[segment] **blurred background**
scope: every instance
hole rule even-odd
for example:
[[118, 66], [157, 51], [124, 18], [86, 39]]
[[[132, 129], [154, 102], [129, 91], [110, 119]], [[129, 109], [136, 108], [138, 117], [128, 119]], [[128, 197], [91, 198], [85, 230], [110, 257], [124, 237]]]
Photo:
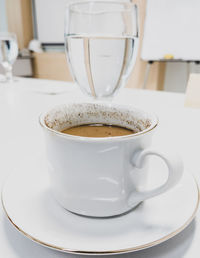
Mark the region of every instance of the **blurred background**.
[[[200, 3], [196, 0], [136, 0], [139, 10], [140, 44], [136, 66], [126, 86], [134, 88], [144, 88], [154, 90], [161, 90], [179, 92], [185, 92], [190, 73], [199, 73], [200, 69], [199, 62], [200, 58], [196, 57], [190, 53], [191, 48], [195, 54], [194, 46], [188, 46], [190, 42], [185, 41], [184, 36], [187, 40], [187, 31], [192, 31], [193, 35], [198, 34], [199, 21], [195, 19], [200, 10]], [[0, 0], [0, 32], [10, 31], [16, 34], [18, 43], [19, 53], [18, 57], [14, 65], [13, 71], [15, 76], [31, 77], [54, 80], [72, 81], [72, 80], [65, 56], [64, 49], [64, 24], [65, 6], [70, 1], [64, 0]], [[194, 27], [187, 22], [193, 17]], [[0, 74], [4, 73], [4, 68], [0, 65]], [[161, 40], [169, 41], [167, 46]], [[166, 49], [161, 53], [162, 47]], [[129, 2], [129, 0], [124, 0], [124, 2]], [[183, 20], [187, 23], [183, 25]], [[188, 51], [188, 55], [183, 54]], [[182, 26], [180, 30], [178, 25]], [[182, 52], [178, 50], [182, 48]], [[185, 42], [185, 45], [180, 42]]]

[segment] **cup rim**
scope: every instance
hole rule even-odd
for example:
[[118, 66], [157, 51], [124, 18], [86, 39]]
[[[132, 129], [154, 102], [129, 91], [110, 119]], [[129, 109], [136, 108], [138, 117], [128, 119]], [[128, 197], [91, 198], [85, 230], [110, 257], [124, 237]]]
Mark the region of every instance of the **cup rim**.
[[149, 133], [157, 127], [159, 122], [158, 116], [153, 112], [149, 112], [145, 110], [138, 108], [137, 108], [132, 105], [127, 105], [113, 103], [110, 105], [110, 103], [101, 103], [99, 102], [98, 104], [101, 104], [106, 106], [110, 106], [119, 108], [121, 107], [125, 108], [129, 108], [135, 111], [143, 112], [144, 113], [149, 115], [152, 119], [152, 124], [146, 129], [139, 132], [128, 135], [119, 136], [105, 137], [89, 137], [72, 135], [63, 133], [51, 128], [47, 126], [44, 120], [45, 116], [54, 108], [68, 105], [81, 104], [97, 104], [92, 102], [77, 102], [71, 103], [70, 102], [63, 104], [54, 106], [43, 112], [39, 115], [39, 123], [42, 128], [46, 131], [53, 134], [66, 139], [79, 142], [81, 141], [86, 142], [104, 142], [121, 141], [128, 140], [133, 138], [137, 138], [144, 135], [145, 134]]

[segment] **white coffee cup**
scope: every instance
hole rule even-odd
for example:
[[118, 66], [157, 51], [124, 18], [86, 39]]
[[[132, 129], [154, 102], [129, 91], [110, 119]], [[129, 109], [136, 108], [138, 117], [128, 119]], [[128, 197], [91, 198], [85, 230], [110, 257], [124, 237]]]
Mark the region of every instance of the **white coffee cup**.
[[[134, 108], [130, 106], [121, 106], [116, 104], [94, 103], [77, 103], [58, 106], [44, 113], [40, 117], [40, 124], [44, 128], [48, 166], [51, 182], [52, 190], [57, 201], [66, 209], [75, 213], [88, 216], [101, 217], [105, 217], [123, 214], [136, 206], [141, 202], [147, 199], [163, 193], [175, 186], [182, 176], [183, 170], [182, 162], [177, 156], [161, 152], [158, 150], [152, 149], [151, 144], [152, 136], [158, 125], [158, 120], [155, 115]], [[124, 136], [98, 138], [77, 136], [61, 133], [62, 130], [70, 127], [93, 123], [99, 123], [116, 125], [132, 129], [137, 133]], [[166, 164], [168, 168], [168, 179], [163, 185], [153, 190], [140, 191], [140, 187], [146, 182], [148, 166], [146, 164], [146, 156], [153, 155], [160, 157]]]

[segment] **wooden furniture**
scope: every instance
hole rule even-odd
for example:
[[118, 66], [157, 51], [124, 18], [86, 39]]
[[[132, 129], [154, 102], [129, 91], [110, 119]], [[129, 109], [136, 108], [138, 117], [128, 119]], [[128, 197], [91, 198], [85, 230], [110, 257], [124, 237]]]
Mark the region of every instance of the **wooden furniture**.
[[27, 48], [29, 41], [33, 39], [33, 32], [32, 11], [32, 7], [31, 0], [5, 0], [6, 2], [7, 19], [8, 25], [8, 30], [15, 33], [17, 37], [19, 49]]
[[34, 77], [37, 78], [50, 79], [55, 80], [72, 81], [72, 78], [68, 67], [66, 58], [65, 53], [51, 52], [46, 52], [42, 53], [34, 53], [33, 56], [33, 65]]
[[186, 107], [200, 108], [200, 74], [191, 74], [189, 78], [189, 79], [186, 90], [185, 103], [184, 103]]

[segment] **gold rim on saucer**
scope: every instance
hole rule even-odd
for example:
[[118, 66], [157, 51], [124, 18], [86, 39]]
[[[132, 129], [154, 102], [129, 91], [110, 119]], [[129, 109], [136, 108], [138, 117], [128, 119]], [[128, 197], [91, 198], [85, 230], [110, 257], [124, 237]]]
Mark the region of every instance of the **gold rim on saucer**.
[[200, 190], [197, 182], [194, 176], [192, 176], [196, 184], [196, 186], [198, 194], [198, 198], [196, 206], [194, 211], [190, 218], [179, 228], [173, 232], [155, 241], [142, 245], [136, 246], [137, 247], [123, 249], [106, 251], [86, 251], [80, 250], [70, 249], [49, 244], [39, 240], [25, 232], [12, 221], [7, 212], [3, 201], [3, 194], [1, 194], [1, 198], [3, 209], [7, 217], [16, 229], [28, 238], [41, 245], [45, 246], [49, 248], [68, 253], [77, 254], [79, 254], [92, 255], [90, 254], [97, 255], [116, 254], [132, 252], [137, 251], [151, 247], [152, 247], [161, 243], [173, 237], [182, 231], [191, 223], [195, 216], [197, 212], [199, 206], [200, 200]]

